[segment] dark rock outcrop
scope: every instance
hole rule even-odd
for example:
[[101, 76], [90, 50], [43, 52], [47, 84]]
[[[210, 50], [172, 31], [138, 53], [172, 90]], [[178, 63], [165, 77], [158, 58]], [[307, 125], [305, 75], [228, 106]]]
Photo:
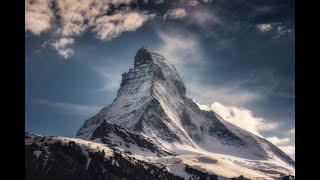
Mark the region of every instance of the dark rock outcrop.
[[134, 158], [127, 156], [122, 152], [115, 150], [112, 151], [112, 155], [107, 156], [103, 150], [95, 152], [90, 152], [90, 150], [86, 156], [82, 147], [72, 140], [67, 143], [63, 143], [58, 140], [51, 142], [47, 142], [50, 138], [43, 138], [43, 140], [37, 140], [32, 143], [28, 143], [25, 147], [25, 170], [26, 172], [25, 179], [30, 180], [124, 180], [122, 179], [131, 180], [152, 180], [156, 179], [165, 180], [182, 180], [183, 178], [172, 174], [164, 169], [149, 163], [134, 159]]

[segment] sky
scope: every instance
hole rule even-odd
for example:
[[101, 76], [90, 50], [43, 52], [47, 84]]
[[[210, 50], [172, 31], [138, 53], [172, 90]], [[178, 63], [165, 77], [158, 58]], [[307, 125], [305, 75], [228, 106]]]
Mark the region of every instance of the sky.
[[74, 136], [85, 120], [96, 114], [100, 109], [110, 104], [116, 96], [121, 80], [121, 74], [133, 67], [133, 58], [138, 49], [144, 46], [149, 46], [161, 54], [176, 67], [187, 87], [187, 96], [193, 99], [202, 109], [215, 111], [227, 120], [253, 133], [268, 139], [293, 158], [295, 154], [295, 103], [294, 4], [294, 0], [192, 0], [186, 1], [142, 0], [25, 0], [25, 63], [26, 131], [44, 135]]

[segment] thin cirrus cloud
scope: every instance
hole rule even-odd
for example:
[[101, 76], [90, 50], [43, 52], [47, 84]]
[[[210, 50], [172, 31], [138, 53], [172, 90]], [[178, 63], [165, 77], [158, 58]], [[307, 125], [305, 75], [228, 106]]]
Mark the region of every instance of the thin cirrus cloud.
[[98, 74], [103, 77], [106, 81], [102, 88], [98, 88], [97, 92], [98, 91], [115, 91], [120, 87], [121, 79], [121, 68], [114, 66], [111, 67], [113, 68], [107, 68], [99, 66], [91, 66], [91, 69]]
[[215, 15], [213, 11], [207, 10], [198, 9], [191, 12], [189, 17], [187, 21], [190, 24], [195, 25], [201, 28], [205, 29], [209, 26], [208, 25], [218, 24], [221, 23], [220, 19]]
[[213, 85], [209, 85], [201, 84], [197, 82], [190, 82], [186, 84], [188, 91], [189, 94], [193, 97], [199, 101], [203, 103], [210, 103], [216, 101], [220, 102], [224, 104], [227, 104], [235, 106], [241, 106], [245, 105], [261, 100], [266, 97], [263, 94], [245, 89], [241, 89], [241, 88], [235, 85], [238, 84], [234, 82], [228, 83], [222, 86], [222, 85], [217, 86]]
[[[116, 0], [112, 1], [106, 0], [97, 1], [93, 0], [67, 0], [63, 1], [55, 0], [25, 0], [25, 30], [30, 32], [35, 35], [39, 35], [42, 33], [50, 31], [53, 40], [50, 41], [51, 45], [60, 55], [66, 59], [70, 57], [75, 52], [68, 46], [74, 43], [74, 38], [81, 35], [84, 32], [89, 29], [96, 33], [96, 37], [102, 40], [110, 40], [117, 37], [122, 33], [128, 31], [134, 31], [141, 26], [148, 20], [155, 16], [147, 11], [132, 10], [127, 6], [134, 2], [133, 0]], [[106, 14], [118, 6], [125, 5], [128, 7], [115, 10], [112, 14]]]
[[159, 31], [158, 29], [157, 34], [158, 36], [161, 40], [161, 44], [159, 50], [160, 54], [164, 55], [164, 57], [177, 66], [188, 64], [192, 64], [201, 63], [202, 59], [201, 54], [200, 44], [199, 40], [195, 36], [191, 34], [185, 35], [181, 32], [177, 30], [173, 31]]
[[33, 103], [50, 107], [58, 110], [58, 112], [65, 114], [81, 116], [90, 116], [96, 114], [101, 108], [102, 107], [96, 106], [86, 105], [70, 103], [62, 102], [51, 101], [44, 99], [40, 99], [36, 98], [38, 99], [33, 99]]

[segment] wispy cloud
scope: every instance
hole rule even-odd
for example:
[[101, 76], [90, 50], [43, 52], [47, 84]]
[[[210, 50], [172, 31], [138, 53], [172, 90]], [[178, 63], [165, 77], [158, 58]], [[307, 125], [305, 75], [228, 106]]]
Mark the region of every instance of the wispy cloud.
[[280, 146], [288, 144], [290, 141], [290, 139], [288, 138], [281, 138], [274, 136], [266, 138], [267, 140], [271, 142], [275, 145]]
[[215, 102], [211, 104], [201, 104], [197, 103], [200, 108], [204, 110], [211, 110], [215, 112], [221, 116], [221, 117], [235, 125], [252, 133], [261, 136], [261, 132], [267, 131], [271, 131], [277, 129], [279, 126], [279, 124], [275, 122], [272, 122], [260, 117], [255, 117], [251, 111], [247, 109], [233, 106], [227, 106], [222, 104], [218, 102]]
[[231, 83], [223, 85], [211, 85], [201, 84], [197, 82], [192, 82], [186, 84], [188, 90], [188, 94], [190, 95], [202, 103], [210, 103], [216, 101], [225, 104], [240, 106], [246, 105], [255, 102], [264, 98], [266, 97], [258, 92], [251, 91], [244, 89], [242, 89], [234, 84], [235, 83]]
[[208, 26], [215, 24], [221, 24], [222, 22], [221, 20], [212, 9], [200, 8], [196, 8], [191, 11], [189, 16], [187, 20], [187, 23], [198, 26], [199, 27], [204, 29], [208, 28]]
[[288, 155], [294, 159], [295, 159], [295, 144], [293, 139], [288, 137], [281, 138], [274, 136], [271, 137], [265, 138], [271, 142], [283, 151]]
[[169, 18], [170, 19], [182, 19], [186, 17], [187, 15], [187, 13], [185, 9], [183, 8], [177, 8], [169, 10], [165, 13], [163, 18], [165, 19]]
[[279, 148], [281, 149], [289, 155], [294, 159], [295, 159], [295, 128], [293, 128], [290, 130], [289, 131], [287, 135], [290, 140], [290, 143], [284, 145], [280, 145]]
[[141, 26], [149, 19], [153, 17], [155, 15], [150, 15], [145, 13], [137, 12], [131, 12], [121, 11], [116, 14], [112, 15], [108, 15], [102, 16], [96, 19], [93, 31], [97, 33], [97, 37], [100, 39], [105, 40], [110, 40], [114, 38], [119, 36], [122, 32], [129, 31], [134, 31]]
[[179, 66], [189, 64], [197, 64], [202, 62], [200, 43], [196, 36], [192, 34], [185, 34], [181, 31], [177, 30], [159, 31], [158, 29], [157, 34], [162, 41], [162, 43], [160, 46], [159, 52], [167, 59], [172, 63], [177, 66]]
[[278, 146], [278, 147], [293, 159], [295, 159], [295, 146], [291, 145], [286, 145], [288, 146]]
[[108, 66], [104, 67], [98, 66], [91, 66], [91, 69], [95, 72], [101, 76], [105, 79], [105, 83], [103, 87], [97, 90], [100, 91], [115, 91], [120, 87], [121, 79], [121, 72], [116, 66], [112, 66], [112, 68], [107, 68], [111, 66]]
[[64, 114], [74, 115], [79, 116], [90, 116], [95, 114], [102, 108], [98, 106], [87, 105], [77, 104], [62, 102], [51, 101], [44, 99], [34, 99], [33, 101], [34, 103], [46, 106], [57, 109], [58, 111]]
[[74, 53], [74, 51], [70, 48], [68, 48], [66, 47], [74, 43], [75, 42], [73, 38], [68, 38], [62, 37], [64, 38], [61, 38], [51, 43], [51, 46], [55, 49], [56, 49], [59, 54], [60, 55], [66, 59], [73, 55]]
[[[63, 44], [65, 46], [57, 48], [57, 43], [61, 45], [61, 39], [70, 39], [79, 36], [84, 32], [88, 30], [91, 30], [96, 33], [96, 37], [103, 40], [110, 40], [117, 37], [122, 33], [128, 31], [134, 31], [143, 25], [148, 20], [155, 16], [147, 11], [133, 10], [128, 6], [136, 1], [132, 0], [102, 0], [98, 1], [94, 0], [66, 0], [62, 1], [58, 0], [26, 0], [25, 3], [25, 30], [35, 35], [39, 35], [50, 30], [52, 39], [53, 46], [58, 52], [62, 56], [66, 59], [73, 55], [74, 51], [67, 46], [74, 43]], [[125, 8], [120, 8], [121, 4], [127, 7]]]
[[[280, 123], [270, 121], [265, 119], [261, 117], [257, 117], [248, 109], [232, 106], [227, 106], [222, 104], [218, 102], [215, 102], [211, 104], [201, 104], [197, 103], [200, 109], [209, 111], [211, 110], [215, 112], [227, 121], [239, 127], [259, 136], [264, 137], [262, 134], [264, 132], [273, 132], [277, 131], [280, 126]], [[294, 159], [295, 159], [295, 152], [294, 137], [291, 136], [294, 131], [294, 129], [291, 129], [288, 134], [285, 134], [285, 137], [279, 137], [275, 136], [267, 137], [265, 138], [282, 150], [288, 155]]]

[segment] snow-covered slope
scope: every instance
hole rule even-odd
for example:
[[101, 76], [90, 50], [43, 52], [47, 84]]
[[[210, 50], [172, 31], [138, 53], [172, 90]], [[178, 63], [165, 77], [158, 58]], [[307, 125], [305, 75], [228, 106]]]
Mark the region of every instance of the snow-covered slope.
[[[266, 140], [236, 126], [226, 121], [214, 112], [201, 110], [193, 101], [186, 96], [186, 88], [175, 67], [162, 56], [149, 48], [143, 47], [137, 53], [134, 59], [134, 67], [122, 75], [122, 81], [117, 96], [112, 104], [101, 110], [98, 114], [86, 121], [77, 134], [77, 138], [103, 143], [113, 148], [119, 148], [131, 153], [138, 157], [149, 158], [156, 162], [168, 161], [167, 168], [177, 169], [176, 165], [169, 164], [178, 158], [180, 162], [192, 165], [207, 171], [227, 177], [238, 175], [246, 175], [251, 178], [263, 177], [268, 178], [273, 178], [281, 175], [294, 174], [294, 161], [278, 148]], [[206, 159], [210, 163], [202, 163], [202, 159]]]
[[155, 165], [143, 160], [139, 160], [118, 149], [111, 149], [106, 145], [76, 138], [54, 136], [44, 137], [26, 133], [25, 140], [25, 156], [26, 170], [25, 179], [40, 180], [108, 180], [112, 179], [117, 180], [129, 179], [136, 180], [170, 179], [181, 180], [184, 178], [175, 175]]
[[[55, 136], [44, 137], [28, 133], [26, 133], [25, 141], [26, 179], [40, 180], [47, 179], [64, 179], [91, 180], [128, 179], [137, 180], [146, 179], [150, 180], [159, 179], [177, 180], [188, 179], [199, 179], [222, 180], [226, 179], [239, 180], [243, 177], [251, 177], [251, 179], [271, 179], [268, 176], [254, 169], [243, 167], [239, 162], [244, 163], [246, 159], [217, 155], [209, 153], [203, 154], [200, 153], [192, 155], [169, 155], [161, 157], [157, 157], [150, 154], [143, 156], [132, 153], [118, 147], [111, 148], [107, 145], [90, 141], [75, 138]], [[247, 166], [258, 166], [253, 162], [247, 161]], [[268, 162], [260, 162], [261, 165]], [[212, 172], [218, 172], [217, 174]]]

